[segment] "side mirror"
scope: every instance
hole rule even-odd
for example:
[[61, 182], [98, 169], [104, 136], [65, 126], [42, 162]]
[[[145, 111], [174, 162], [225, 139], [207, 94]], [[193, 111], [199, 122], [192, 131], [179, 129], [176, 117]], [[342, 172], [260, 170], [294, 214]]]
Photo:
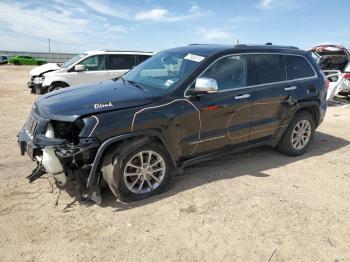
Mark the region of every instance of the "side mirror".
[[195, 87], [191, 89], [188, 90], [188, 94], [191, 95], [205, 94], [216, 93], [218, 92], [218, 85], [216, 80], [212, 78], [198, 78], [195, 83]]
[[81, 64], [77, 64], [79, 65], [75, 65], [74, 70], [77, 72], [85, 71], [85, 65]]

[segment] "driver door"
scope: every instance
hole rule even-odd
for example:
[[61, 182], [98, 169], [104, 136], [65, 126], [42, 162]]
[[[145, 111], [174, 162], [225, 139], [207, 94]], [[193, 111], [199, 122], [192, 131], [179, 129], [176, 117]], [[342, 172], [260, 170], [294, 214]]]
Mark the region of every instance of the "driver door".
[[[248, 141], [250, 124], [252, 114], [251, 109], [253, 98], [252, 88], [246, 86], [246, 55], [232, 55], [226, 56], [218, 60], [207, 69], [200, 77], [211, 78], [216, 80], [218, 85], [218, 92], [216, 93], [193, 96], [187, 99], [199, 110], [199, 114], [193, 107], [188, 106], [184, 106], [183, 129], [183, 137], [182, 146], [184, 156], [188, 156], [201, 154], [223, 149], [224, 147], [239, 146], [244, 144]], [[200, 117], [200, 124], [196, 125], [198, 117]], [[189, 87], [194, 89], [194, 86]]]

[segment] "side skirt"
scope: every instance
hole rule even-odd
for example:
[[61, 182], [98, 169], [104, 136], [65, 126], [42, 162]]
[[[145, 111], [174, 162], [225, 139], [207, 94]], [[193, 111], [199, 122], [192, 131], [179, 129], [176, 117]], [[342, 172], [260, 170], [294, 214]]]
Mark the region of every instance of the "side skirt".
[[245, 144], [245, 145], [234, 148], [230, 148], [223, 151], [214, 152], [196, 157], [186, 160], [181, 165], [182, 169], [186, 167], [206, 161], [226, 156], [231, 154], [249, 150], [250, 149], [263, 146], [275, 146], [277, 140], [273, 139], [266, 140], [266, 138], [265, 141], [250, 143]]

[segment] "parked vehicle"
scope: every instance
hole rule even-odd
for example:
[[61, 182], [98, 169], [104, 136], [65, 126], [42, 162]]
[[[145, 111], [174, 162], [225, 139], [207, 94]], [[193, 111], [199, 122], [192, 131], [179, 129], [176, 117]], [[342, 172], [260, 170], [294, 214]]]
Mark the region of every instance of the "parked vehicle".
[[116, 196], [123, 201], [139, 200], [161, 192], [165, 189], [175, 171], [179, 172], [186, 166], [241, 150], [263, 145], [275, 146], [287, 155], [296, 156], [305, 153], [309, 148], [316, 129], [322, 121], [327, 107], [327, 82], [310, 52], [303, 51], [293, 47], [269, 46], [253, 46], [191, 45], [159, 52], [118, 79], [72, 88], [62, 89], [39, 97], [35, 103], [27, 121], [18, 135], [22, 155], [26, 152], [39, 165], [28, 178], [31, 183], [45, 173], [53, 174], [59, 186], [67, 184], [69, 179], [74, 178], [78, 181], [82, 198], [101, 202], [99, 188], [101, 181], [105, 181]]
[[327, 97], [327, 100], [331, 100], [334, 96], [338, 94], [348, 96], [346, 95], [350, 95], [350, 54], [348, 50], [344, 47], [339, 45], [320, 45], [310, 49], [320, 57], [316, 60], [327, 77], [330, 81], [330, 84]]
[[0, 64], [7, 64], [8, 63], [8, 59], [7, 56], [0, 56]]
[[44, 80], [44, 74], [47, 73], [58, 70], [61, 68], [59, 64], [55, 63], [48, 63], [34, 68], [29, 72], [30, 76], [31, 76], [30, 81], [27, 82], [27, 87], [30, 88], [32, 93], [40, 94], [44, 93], [43, 92], [42, 84]]
[[47, 63], [47, 60], [41, 58], [37, 58], [29, 56], [13, 56], [9, 58], [8, 62], [13, 64], [16, 65], [41, 65]]
[[129, 70], [153, 55], [151, 52], [127, 51], [90, 51], [77, 55], [60, 66], [54, 63], [51, 67], [42, 67], [31, 71], [31, 79], [27, 85], [34, 93], [41, 94], [62, 88], [101, 81], [118, 77], [122, 75]]

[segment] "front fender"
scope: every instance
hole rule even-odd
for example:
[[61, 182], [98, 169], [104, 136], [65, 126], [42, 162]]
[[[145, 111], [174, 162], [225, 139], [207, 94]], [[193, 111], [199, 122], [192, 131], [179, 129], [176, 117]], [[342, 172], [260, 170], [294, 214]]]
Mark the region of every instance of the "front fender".
[[135, 137], [140, 137], [145, 136], [150, 137], [154, 137], [160, 140], [165, 148], [169, 154], [172, 161], [175, 167], [176, 167], [176, 161], [178, 157], [175, 152], [171, 149], [164, 138], [160, 133], [155, 130], [145, 130], [141, 131], [138, 131], [126, 134], [119, 135], [108, 139], [102, 143], [97, 152], [88, 177], [87, 183], [87, 187], [90, 188], [96, 182], [97, 174], [98, 167], [99, 167], [102, 161], [104, 154], [109, 147], [118, 142], [126, 140]]

